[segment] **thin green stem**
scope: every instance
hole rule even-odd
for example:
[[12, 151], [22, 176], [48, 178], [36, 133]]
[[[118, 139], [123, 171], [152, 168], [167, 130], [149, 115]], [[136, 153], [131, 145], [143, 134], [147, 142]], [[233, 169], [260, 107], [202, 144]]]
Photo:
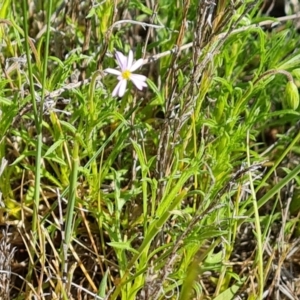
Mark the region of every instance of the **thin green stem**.
[[[256, 237], [257, 243], [256, 262], [258, 266], [258, 298], [256, 299], [263, 299], [264, 282], [263, 265], [263, 255], [262, 236], [260, 223], [260, 219], [255, 190], [253, 182], [253, 180], [251, 172], [249, 172], [249, 180], [252, 197], [253, 201], [252, 201], [254, 213], [255, 221]], [[249, 167], [251, 166], [250, 157], [249, 136], [249, 131], [247, 134], [247, 162]]]
[[71, 242], [72, 228], [72, 224], [74, 209], [76, 196], [77, 178], [78, 174], [79, 158], [79, 148], [78, 139], [79, 138], [75, 137], [73, 153], [72, 161], [73, 161], [71, 174], [70, 183], [69, 195], [68, 202], [66, 220], [66, 227], [65, 231], [66, 239], [65, 241], [67, 245]]
[[[258, 208], [259, 208], [265, 204], [272, 197], [277, 193], [279, 192], [282, 187], [283, 187], [296, 176], [300, 173], [300, 165], [299, 165], [294, 169], [283, 179], [266, 193], [258, 202]], [[300, 140], [300, 131], [290, 144], [284, 151], [277, 160], [272, 167], [268, 173], [261, 179], [260, 183], [256, 189], [256, 193], [262, 188], [267, 180], [276, 169], [277, 167], [280, 163], [292, 149], [295, 144]], [[247, 216], [250, 217], [252, 216], [254, 212], [254, 208], [252, 206], [246, 213]], [[239, 221], [239, 225], [240, 224], [244, 221]]]
[[33, 106], [33, 110], [35, 121], [36, 126], [40, 125], [39, 124], [39, 121], [37, 108], [35, 94], [32, 67], [30, 49], [29, 43], [30, 44], [29, 40], [30, 40], [28, 33], [28, 26], [27, 21], [28, 17], [27, 12], [27, 2], [28, 1], [24, 0], [22, 1], [23, 17], [23, 23], [25, 39], [25, 47], [27, 63], [28, 71], [29, 86], [31, 98], [31, 101]]
[[74, 209], [76, 199], [77, 179], [78, 175], [79, 157], [79, 145], [78, 140], [80, 137], [76, 135], [75, 138], [72, 159], [72, 168], [70, 178], [69, 196], [68, 199], [67, 211], [65, 223], [65, 239], [63, 242], [61, 250], [61, 259], [62, 263], [61, 266], [61, 270], [63, 277], [67, 275], [67, 264], [68, 252], [72, 238], [73, 223]]
[[[35, 171], [34, 198], [33, 208], [32, 225], [33, 238], [32, 247], [30, 250], [32, 258], [34, 257], [35, 249], [35, 245], [37, 240], [38, 212], [40, 193], [41, 170], [42, 148], [42, 127], [43, 105], [43, 100], [45, 93], [45, 85], [47, 73], [47, 65], [48, 51], [50, 35], [50, 24], [52, 5], [52, 0], [48, 0], [47, 27], [46, 37], [45, 52], [45, 60], [43, 72], [42, 91], [42, 96], [40, 108], [40, 112], [38, 111], [35, 94], [34, 85], [32, 65], [31, 61], [30, 42], [29, 31], [27, 22], [28, 20], [28, 13], [27, 1], [23, 0], [22, 2], [23, 16], [23, 23], [25, 38], [25, 48], [27, 61], [31, 100], [33, 109], [35, 124], [37, 130]], [[32, 265], [30, 265], [28, 274], [27, 278], [29, 282], [32, 275]]]

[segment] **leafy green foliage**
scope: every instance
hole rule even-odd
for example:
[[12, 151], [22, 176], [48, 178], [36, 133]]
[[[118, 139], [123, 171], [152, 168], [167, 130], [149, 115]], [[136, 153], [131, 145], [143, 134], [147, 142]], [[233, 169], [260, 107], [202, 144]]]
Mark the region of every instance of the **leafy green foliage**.
[[[22, 223], [21, 230], [10, 224], [13, 236], [22, 242], [13, 246], [28, 250], [28, 265], [23, 269], [24, 285], [11, 281], [11, 299], [27, 299], [30, 294], [42, 299], [48, 294], [53, 298], [87, 297], [117, 299], [202, 299], [232, 299], [245, 292], [248, 298], [262, 299], [263, 294], [272, 284], [281, 276], [272, 272], [273, 258], [280, 252], [280, 263], [287, 262], [294, 248], [280, 245], [292, 244], [299, 235], [299, 129], [299, 37], [294, 25], [286, 24], [280, 29], [268, 30], [259, 22], [274, 22], [273, 18], [261, 18], [253, 1], [217, 1], [210, 14], [209, 1], [159, 1], [154, 7], [143, 1], [94, 1], [92, 5], [73, 6], [69, 1], [37, 1], [30, 11], [26, 1], [3, 1], [1, 11], [0, 34], [3, 39], [0, 78], [0, 148], [3, 167], [0, 173], [0, 224]], [[121, 99], [110, 96], [116, 81], [104, 73], [105, 68], [114, 67], [113, 51], [127, 52], [132, 48], [137, 58], [149, 58], [140, 72], [148, 77], [148, 88], [139, 92], [131, 84]], [[37, 19], [39, 11], [43, 12], [41, 20]], [[275, 224], [283, 224], [277, 232]]]

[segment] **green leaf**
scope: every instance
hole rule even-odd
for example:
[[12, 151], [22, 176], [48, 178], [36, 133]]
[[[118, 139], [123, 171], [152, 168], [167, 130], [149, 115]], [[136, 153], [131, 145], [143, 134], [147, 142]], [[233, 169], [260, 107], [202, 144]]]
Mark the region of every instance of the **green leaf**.
[[[7, 17], [9, 9], [8, 9], [10, 5], [11, 1], [12, 0], [2, 0], [0, 3], [1, 4], [0, 15], [0, 19], [5, 19]], [[2, 32], [0, 29], [0, 37], [2, 37]]]
[[54, 144], [50, 146], [44, 155], [44, 157], [47, 157], [48, 156], [56, 150], [56, 148], [57, 148], [65, 141], [62, 139], [58, 139], [60, 140], [57, 140]]
[[300, 54], [296, 55], [294, 55], [290, 58], [286, 60], [280, 65], [277, 66], [277, 69], [287, 70], [293, 68], [294, 68], [300, 65]]
[[205, 263], [210, 264], [219, 264], [221, 261], [222, 263], [223, 255], [222, 251], [219, 252], [215, 254], [212, 254], [208, 255], [205, 261]]
[[[35, 157], [36, 153], [36, 151], [25, 151], [9, 166], [13, 166], [16, 165], [24, 159], [24, 158], [29, 157]], [[27, 164], [23, 166], [26, 168], [26, 166], [30, 167]]]
[[153, 105], [164, 105], [165, 102], [163, 94], [159, 91], [154, 82], [152, 81], [148, 78], [147, 77], [147, 81], [148, 85], [153, 92], [154, 92], [157, 97], [158, 98], [154, 98], [156, 99], [150, 103]]
[[126, 250], [132, 252], [136, 254], [138, 254], [138, 251], [136, 249], [132, 248], [129, 242], [109, 242], [111, 243], [107, 243], [107, 244], [116, 249], [122, 250]]
[[143, 4], [142, 3], [141, 1], [135, 0], [131, 0], [130, 2], [130, 6], [135, 8], [141, 11], [146, 14], [151, 15], [153, 14], [153, 11]]
[[233, 90], [232, 89], [232, 84], [229, 83], [226, 79], [219, 77], [214, 77], [214, 81], [218, 82], [216, 83], [220, 83], [225, 87], [226, 87], [230, 94], [232, 94]]
[[5, 105], [12, 105], [12, 101], [11, 100], [0, 96], [0, 103], [1, 103]]
[[60, 120], [60, 124], [63, 125], [61, 126], [69, 130], [70, 132], [75, 134], [77, 131], [77, 130], [74, 126], [67, 122], [62, 120]]
[[53, 161], [58, 163], [59, 164], [63, 166], [67, 166], [66, 162], [62, 159], [58, 157], [57, 157], [54, 153], [50, 154], [46, 157], [44, 158], [47, 159], [50, 161]]
[[216, 297], [215, 296], [214, 300], [233, 300], [236, 294], [242, 285], [245, 280], [242, 280], [231, 286], [231, 287], [227, 289]]
[[88, 19], [92, 17], [96, 14], [95, 8], [93, 6], [86, 17], [86, 19]]
[[107, 269], [101, 281], [99, 288], [98, 296], [103, 297], [101, 298], [105, 298], [106, 295], [107, 281], [109, 270], [110, 269]]

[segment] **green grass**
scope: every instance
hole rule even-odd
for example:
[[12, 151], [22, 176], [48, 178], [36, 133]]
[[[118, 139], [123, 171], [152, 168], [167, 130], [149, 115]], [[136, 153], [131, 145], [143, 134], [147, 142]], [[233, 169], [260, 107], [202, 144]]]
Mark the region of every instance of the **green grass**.
[[[296, 247], [299, 236], [299, 118], [300, 114], [298, 88], [300, 84], [299, 37], [294, 23], [288, 20], [270, 31], [264, 26], [278, 21], [260, 15], [256, 1], [220, 1], [210, 10], [209, 1], [159, 1], [155, 6], [134, 0], [124, 2], [100, 1], [82, 7], [56, 0], [38, 1], [29, 9], [26, 1], [0, 1], [0, 88], [0, 163], [0, 221], [3, 229], [0, 244], [0, 282], [5, 288], [0, 294], [1, 299], [84, 299], [238, 299], [263, 299], [263, 293], [282, 299], [297, 290], [283, 284], [286, 271], [295, 283], [300, 274], [288, 268], [300, 253]], [[117, 49], [126, 55], [132, 48], [136, 59], [144, 58], [144, 66], [133, 73], [146, 75], [148, 87], [139, 92], [130, 81], [123, 97], [111, 97], [117, 81], [115, 76], [107, 75], [104, 69], [117, 67], [114, 54]], [[281, 290], [275, 289], [279, 281]]]

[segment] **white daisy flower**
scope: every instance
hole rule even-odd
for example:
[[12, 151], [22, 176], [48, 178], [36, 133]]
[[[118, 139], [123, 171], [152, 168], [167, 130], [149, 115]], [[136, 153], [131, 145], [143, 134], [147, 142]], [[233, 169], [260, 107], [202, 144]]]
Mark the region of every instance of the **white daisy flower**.
[[117, 51], [115, 55], [118, 65], [121, 70], [111, 69], [113, 68], [108, 68], [104, 70], [107, 73], [112, 74], [118, 76], [117, 78], [119, 81], [112, 93], [113, 97], [117, 96], [122, 97], [125, 93], [127, 85], [127, 80], [131, 80], [136, 87], [140, 90], [147, 86], [146, 80], [147, 78], [146, 76], [138, 74], [134, 74], [132, 73], [143, 65], [143, 58], [136, 61], [133, 60], [133, 53], [130, 49], [128, 57], [124, 56], [121, 52]]

